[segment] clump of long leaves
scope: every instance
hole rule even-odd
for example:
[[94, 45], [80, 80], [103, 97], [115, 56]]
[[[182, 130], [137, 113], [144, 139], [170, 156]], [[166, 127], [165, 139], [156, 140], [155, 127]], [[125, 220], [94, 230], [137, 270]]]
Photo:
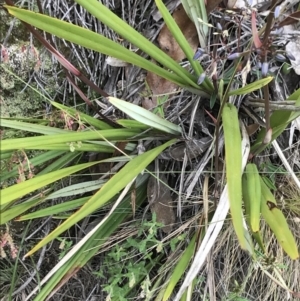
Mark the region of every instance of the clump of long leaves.
[[[48, 242], [54, 239], [77, 222], [119, 197], [114, 206], [118, 206], [118, 211], [113, 210], [101, 224], [92, 236], [87, 237], [84, 245], [78, 248], [78, 252], [59, 270], [41, 292], [39, 298], [47, 295], [64, 275], [68, 271], [72, 273], [87, 262], [97, 251], [101, 246], [100, 240], [104, 242], [115, 229], [119, 226], [130, 211], [131, 205], [130, 191], [134, 188], [136, 192], [135, 203], [137, 207], [143, 202], [146, 196], [145, 190], [148, 174], [140, 175], [151, 162], [166, 148], [176, 141], [171, 140], [140, 155], [132, 153], [140, 139], [151, 139], [151, 134], [156, 136], [160, 133], [164, 140], [180, 134], [179, 127], [168, 122], [145, 110], [134, 113], [137, 120], [145, 120], [145, 124], [136, 121], [134, 128], [114, 128], [85, 114], [57, 103], [51, 102], [71, 124], [71, 121], [81, 123], [77, 131], [52, 127], [45, 124], [45, 120], [32, 119], [16, 120], [2, 117], [1, 125], [6, 128], [20, 130], [36, 134], [32, 137], [28, 137], [4, 140], [1, 145], [1, 157], [7, 164], [1, 172], [2, 187], [9, 186], [1, 190], [1, 224], [6, 223], [13, 219], [22, 220], [34, 219], [51, 215], [55, 216], [78, 209], [48, 236], [40, 242], [25, 256], [29, 256]], [[93, 181], [85, 181], [54, 191], [56, 181], [86, 170], [91, 166], [104, 162], [119, 162], [119, 168], [114, 176]], [[126, 145], [120, 152], [119, 156], [107, 160], [84, 163], [78, 163], [84, 152], [112, 153], [117, 149], [118, 141]], [[54, 206], [46, 207], [49, 199], [72, 196], [73, 200]], [[153, 131], [144, 135], [144, 128], [148, 121], [152, 122]], [[79, 197], [83, 192], [96, 191], [95, 195], [88, 197]], [[31, 151], [39, 150], [39, 154], [30, 159], [26, 155]], [[85, 250], [93, 249], [86, 256]], [[39, 209], [41, 204], [45, 204], [44, 209]], [[32, 213], [26, 214], [29, 209]], [[126, 121], [120, 122], [126, 125]], [[111, 98], [112, 102], [117, 101]], [[9, 184], [18, 181], [13, 185]], [[135, 185], [131, 185], [135, 180]], [[14, 164], [17, 160], [18, 164]], [[123, 189], [123, 193], [119, 194]]]
[[[137, 206], [144, 201], [147, 175], [140, 175], [156, 157], [177, 140], [173, 139], [181, 136], [181, 128], [143, 109], [118, 99], [108, 98], [111, 103], [136, 121], [122, 122], [123, 127], [115, 127], [109, 123], [97, 120], [87, 115], [54, 102], [50, 103], [67, 116], [80, 124], [78, 131], [60, 129], [42, 125], [42, 121], [34, 120], [17, 120], [3, 119], [1, 125], [37, 134], [38, 136], [6, 140], [1, 143], [1, 156], [8, 161], [11, 157], [22, 150], [21, 166], [12, 166], [3, 171], [3, 180], [9, 185], [1, 191], [1, 222], [5, 223], [15, 218], [21, 220], [30, 219], [80, 208], [25, 255], [29, 256], [85, 217], [112, 201], [123, 210], [113, 211], [65, 257], [59, 266], [44, 279], [41, 284], [46, 283], [36, 300], [44, 300], [54, 288], [67, 274], [69, 278], [92, 257], [101, 246], [98, 241], [104, 241], [120, 224], [128, 215], [130, 204], [129, 192], [134, 180], [137, 192], [135, 201]], [[164, 19], [189, 61], [194, 73], [190, 73], [115, 15], [97, 0], [77, 2], [98, 19], [161, 64], [159, 66], [116, 43], [98, 34], [63, 21], [26, 10], [7, 6], [9, 13], [29, 24], [59, 37], [88, 48], [133, 64], [161, 76], [194, 93], [207, 97], [214, 93], [218, 95], [221, 105], [219, 118], [226, 119], [222, 109], [236, 110], [232, 105], [227, 105], [228, 97], [232, 95], [243, 95], [267, 86], [273, 77], [266, 77], [234, 91], [230, 91], [230, 83], [224, 93], [221, 80], [217, 92], [210, 80], [206, 77], [200, 85], [196, 84], [203, 71], [201, 65], [193, 59], [192, 50], [164, 5], [160, 0], [155, 1]], [[253, 248], [249, 233], [243, 229], [241, 199], [242, 189], [241, 185], [242, 165], [242, 140], [225, 133], [232, 128], [229, 122], [224, 122], [228, 191], [233, 222], [241, 245], [253, 255]], [[105, 178], [95, 182], [86, 182], [54, 192], [53, 183], [72, 174], [82, 171], [100, 162], [118, 162], [125, 167], [116, 169], [117, 173], [109, 179]], [[176, 298], [177, 301], [188, 286], [193, 282], [211, 247], [207, 245], [208, 238], [213, 231], [217, 236], [223, 224], [218, 222], [226, 217], [228, 206], [224, 205], [227, 200], [227, 187], [224, 192], [224, 201], [218, 208], [199, 249], [195, 255], [195, 259]], [[173, 272], [169, 277], [171, 281], [166, 288], [162, 300], [167, 300], [187, 267], [194, 251], [195, 236], [178, 262]], [[90, 191], [97, 191], [93, 196], [75, 199], [67, 203], [25, 214], [25, 212], [52, 198], [77, 194], [87, 190], [87, 186]], [[270, 126], [273, 130], [273, 135], [268, 142], [274, 140], [299, 113], [277, 111], [271, 116]], [[114, 153], [117, 149], [119, 155], [111, 159], [86, 163], [74, 164], [84, 152]], [[139, 155], [134, 151], [139, 140], [149, 140], [160, 137], [164, 143]], [[31, 160], [26, 159], [26, 151], [42, 149], [42, 153]], [[253, 147], [262, 145], [266, 134], [262, 129]], [[288, 98], [296, 102], [296, 106], [300, 106], [300, 89]], [[43, 166], [45, 163], [47, 168], [42, 168], [35, 175], [32, 166]], [[17, 177], [21, 182], [10, 186], [9, 182]], [[119, 149], [118, 141], [126, 144], [125, 148]], [[238, 135], [238, 119], [234, 131]], [[245, 152], [243, 167], [248, 158]], [[233, 81], [234, 73], [228, 82]]]

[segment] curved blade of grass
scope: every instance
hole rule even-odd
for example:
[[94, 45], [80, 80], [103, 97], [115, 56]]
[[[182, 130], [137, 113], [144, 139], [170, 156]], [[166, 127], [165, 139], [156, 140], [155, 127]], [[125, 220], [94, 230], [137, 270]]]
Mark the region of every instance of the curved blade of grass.
[[5, 140], [1, 142], [1, 151], [13, 150], [17, 149], [28, 148], [33, 148], [39, 146], [61, 143], [75, 142], [79, 141], [90, 140], [104, 140], [104, 139], [116, 141], [129, 139], [134, 136], [140, 133], [140, 131], [131, 129], [132, 130], [116, 129], [108, 129], [110, 130], [94, 131], [71, 132], [69, 133], [55, 134], [47, 136], [41, 136], [25, 138], [19, 138], [15, 139]]
[[4, 5], [10, 14], [31, 25], [59, 37], [92, 50], [114, 57], [142, 68], [158, 75], [180, 86], [190, 86], [199, 88], [196, 82], [196, 78], [190, 74], [161, 50], [150, 42], [144, 37], [138, 33], [127, 24], [115, 15], [107, 8], [103, 5], [95, 0], [89, 1], [77, 1], [93, 15], [114, 30], [116, 25], [119, 32], [122, 28], [122, 35], [126, 38], [131, 37], [130, 41], [136, 45], [164, 65], [173, 70], [176, 74], [162, 68], [150, 61], [140, 56], [117, 43], [99, 34], [73, 24], [50, 17], [45, 15], [22, 9]]
[[30, 251], [24, 257], [30, 256], [38, 250], [43, 246], [55, 238], [63, 232], [85, 217], [104, 205], [122, 189], [129, 183], [152, 162], [161, 152], [177, 140], [173, 139], [168, 142], [145, 153], [136, 157], [129, 162], [102, 187], [97, 193], [93, 195], [90, 199], [85, 205], [62, 224], [53, 231], [45, 238], [41, 241]]
[[31, 179], [21, 183], [11, 186], [0, 191], [0, 202], [1, 206], [8, 204], [15, 200], [24, 196], [36, 190], [44, 187], [47, 185], [79, 171], [87, 168], [100, 162], [101, 161], [95, 162], [81, 164], [74, 166], [65, 168], [61, 170], [55, 171], [45, 175], [37, 176]]
[[[51, 164], [49, 165], [44, 169], [40, 172], [39, 171], [38, 175], [46, 174], [52, 171], [57, 170], [62, 168], [66, 165], [71, 163], [74, 159], [80, 155], [80, 153], [76, 152], [72, 153], [68, 153]], [[101, 159], [101, 163], [108, 162], [126, 162], [135, 156], [120, 156], [118, 157], [113, 157], [108, 159], [102, 160]]]
[[[31, 208], [43, 202], [44, 198], [43, 199], [39, 193], [32, 197], [28, 200], [22, 203], [12, 206], [9, 208], [5, 210], [0, 209], [0, 224], [5, 224], [17, 217]], [[53, 188], [49, 188], [42, 192], [45, 194], [49, 193], [52, 189]]]
[[60, 170], [61, 169], [72, 162], [77, 158], [79, 158], [81, 157], [81, 153], [77, 152], [68, 152], [64, 154], [64, 155], [53, 162], [47, 165], [43, 170], [38, 173], [38, 175], [44, 175], [56, 170]]
[[43, 125], [26, 122], [1, 118], [0, 117], [1, 126], [10, 128], [17, 129], [34, 133], [45, 134], [43, 135], [48, 135], [71, 132], [71, 131]]
[[[84, 205], [85, 201], [86, 203], [90, 197], [85, 197], [81, 198], [70, 201], [65, 202], [49, 207], [39, 210], [33, 212], [28, 214], [23, 215], [17, 218], [17, 221], [21, 221], [35, 219], [45, 217], [52, 215], [52, 216], [79, 208], [80, 206]], [[17, 207], [16, 210], [17, 212]]]
[[[188, 42], [175, 21], [164, 4], [161, 0], [155, 0], [157, 6], [166, 24], [172, 35], [175, 39], [185, 54], [190, 63], [198, 78], [204, 71], [202, 67], [199, 62], [199, 61], [193, 59], [194, 54]], [[205, 91], [211, 91], [213, 90], [213, 86], [209, 79], [206, 77], [205, 81], [201, 84]]]
[[161, 118], [155, 114], [143, 108], [125, 101], [123, 100], [112, 97], [108, 97], [109, 102], [132, 118], [140, 122], [149, 126], [160, 130], [168, 133], [177, 135], [181, 134], [181, 129], [179, 126], [172, 123], [166, 120]]
[[93, 181], [88, 181], [75, 184], [68, 186], [58, 190], [46, 197], [46, 200], [49, 199], [61, 198], [66, 197], [74, 196], [79, 194], [83, 194], [92, 191], [97, 190], [101, 187], [102, 187], [105, 182], [104, 180], [95, 180]]
[[175, 287], [182, 276], [185, 272], [188, 265], [190, 261], [193, 256], [195, 249], [196, 233], [191, 240], [188, 246], [182, 255], [173, 271], [168, 284], [165, 290], [162, 300], [165, 301], [169, 300], [170, 297], [173, 292]]
[[270, 77], [263, 78], [245, 86], [241, 88], [235, 90], [231, 90], [228, 94], [229, 96], [236, 95], [243, 95], [248, 94], [252, 92], [260, 89], [265, 86], [273, 80], [273, 77], [269, 76]]

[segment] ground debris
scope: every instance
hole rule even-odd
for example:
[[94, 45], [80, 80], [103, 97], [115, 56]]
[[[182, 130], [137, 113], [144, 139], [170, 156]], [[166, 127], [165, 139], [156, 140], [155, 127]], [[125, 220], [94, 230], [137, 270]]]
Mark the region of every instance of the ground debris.
[[169, 233], [172, 229], [175, 221], [175, 214], [172, 205], [173, 201], [171, 195], [169, 187], [167, 185], [167, 180], [166, 176], [160, 173], [158, 178], [151, 176], [148, 182], [147, 193], [150, 206], [151, 212], [156, 214], [157, 222], [162, 223], [165, 225], [162, 229], [165, 233]]

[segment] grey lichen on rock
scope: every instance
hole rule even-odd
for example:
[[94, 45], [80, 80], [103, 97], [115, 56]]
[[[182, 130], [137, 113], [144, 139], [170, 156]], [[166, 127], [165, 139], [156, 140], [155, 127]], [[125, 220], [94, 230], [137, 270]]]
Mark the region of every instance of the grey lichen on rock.
[[[32, 87], [40, 91], [42, 86], [42, 94], [54, 95], [56, 84], [52, 73], [53, 63], [49, 54], [42, 51], [42, 47], [33, 44], [30, 40], [30, 34], [21, 22], [17, 19], [13, 18], [7, 14], [4, 10], [0, 10], [0, 89], [1, 117], [33, 117], [42, 114], [45, 108], [45, 100], [44, 96], [31, 88]], [[29, 80], [35, 71], [35, 77], [39, 79], [43, 84], [38, 85], [36, 80]], [[40, 73], [44, 78], [41, 79]], [[47, 86], [46, 90], [43, 86]]]
[[[26, 85], [32, 73], [39, 70], [40, 66], [43, 64], [44, 71], [48, 68], [46, 62], [50, 61], [50, 59], [47, 55], [43, 55], [42, 60], [41, 59], [38, 49], [28, 42], [20, 42], [6, 47], [2, 45], [1, 48], [0, 81], [1, 99], [1, 117], [14, 117], [18, 116], [23, 117], [31, 117], [36, 116], [37, 112], [39, 115], [45, 107], [43, 101], [45, 101], [44, 97]], [[36, 84], [34, 81], [29, 84], [37, 88]], [[56, 85], [51, 85], [52, 90]]]

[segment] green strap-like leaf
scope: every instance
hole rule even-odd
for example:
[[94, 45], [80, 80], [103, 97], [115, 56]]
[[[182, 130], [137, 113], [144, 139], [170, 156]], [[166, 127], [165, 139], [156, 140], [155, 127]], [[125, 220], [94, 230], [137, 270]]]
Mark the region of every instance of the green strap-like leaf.
[[232, 219], [233, 225], [241, 246], [244, 249], [246, 249], [246, 242], [244, 234], [243, 222], [242, 205], [242, 152], [241, 137], [237, 110], [235, 106], [231, 104], [225, 104], [222, 114], [222, 119], [224, 132], [225, 144], [226, 177], [227, 179], [228, 193], [230, 204], [230, 208]]
[[[31, 208], [40, 204], [46, 198], [41, 196], [38, 192], [35, 196], [24, 202], [14, 205], [9, 208], [5, 210], [0, 209], [0, 222], [1, 224], [5, 224], [17, 217], [18, 217], [25, 212]], [[51, 188], [47, 189], [45, 189], [47, 190], [42, 192], [46, 194], [48, 193], [53, 189]]]
[[79, 171], [87, 168], [99, 162], [93, 162], [91, 163], [87, 163], [65, 168], [61, 170], [55, 171], [51, 173], [35, 177], [31, 179], [24, 182], [11, 186], [0, 191], [0, 202], [1, 206], [8, 204], [13, 201], [26, 195], [36, 190], [44, 187], [49, 184], [54, 182]]
[[[81, 198], [70, 201], [65, 202], [49, 207], [29, 213], [18, 218], [18, 221], [22, 221], [27, 220], [39, 218], [46, 217], [50, 215], [55, 215], [69, 211], [73, 210], [83, 205], [89, 198], [90, 197], [84, 197], [82, 198]], [[16, 211], [18, 210], [17, 206], [15, 207]]]
[[113, 129], [108, 129], [110, 130], [94, 131], [92, 130], [88, 131], [64, 133], [60, 134], [56, 134], [45, 136], [40, 136], [34, 137], [13, 139], [5, 140], [1, 142], [1, 151], [5, 151], [19, 149], [28, 148], [37, 149], [33, 147], [53, 144], [73, 142], [91, 140], [102, 140], [106, 139], [114, 141], [120, 140], [124, 140], [129, 139], [141, 133], [139, 130], [135, 130]]
[[0, 118], [1, 125], [2, 127], [6, 127], [20, 130], [25, 131], [47, 135], [57, 134], [62, 133], [67, 133], [72, 131], [70, 131], [61, 129], [53, 127], [47, 126], [31, 123], [13, 120], [2, 118], [1, 120]]
[[109, 97], [108, 99], [112, 104], [132, 118], [140, 122], [149, 126], [171, 134], [179, 135], [181, 133], [181, 129], [179, 126], [172, 123], [166, 120], [143, 108], [117, 98]]
[[273, 77], [270, 76], [270, 77], [263, 78], [245, 86], [236, 90], [231, 90], [228, 94], [229, 96], [234, 95], [245, 95], [262, 88], [273, 80]]
[[168, 301], [170, 297], [173, 292], [175, 287], [179, 281], [182, 276], [185, 272], [187, 268], [189, 263], [193, 257], [194, 251], [195, 253], [195, 248], [196, 234], [195, 234], [189, 243], [188, 247], [186, 249], [181, 256], [181, 257], [177, 263], [168, 282], [168, 284], [165, 290], [162, 301]]
[[113, 153], [115, 149], [111, 146], [106, 144], [107, 145], [99, 145], [87, 143], [81, 143], [74, 142], [76, 143], [63, 143], [38, 145], [30, 144], [29, 146], [23, 147], [23, 149], [28, 150], [49, 150], [66, 151], [70, 151], [89, 152], [94, 152]]

